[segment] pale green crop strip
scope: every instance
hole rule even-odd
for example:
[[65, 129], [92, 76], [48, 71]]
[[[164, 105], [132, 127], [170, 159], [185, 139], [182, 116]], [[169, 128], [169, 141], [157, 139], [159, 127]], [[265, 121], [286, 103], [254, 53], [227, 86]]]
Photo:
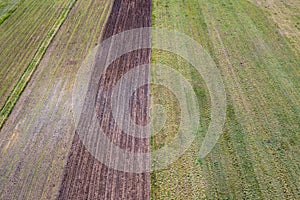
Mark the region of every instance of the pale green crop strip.
[[0, 4], [0, 25], [11, 15], [24, 0], [18, 0], [15, 2], [10, 2], [5, 4], [5, 3], [3, 0]]
[[76, 2], [78, 0], [70, 0], [67, 6], [62, 12], [51, 29], [49, 31], [47, 35], [42, 42], [36, 52], [33, 58], [26, 68], [23, 74], [14, 87], [14, 88], [0, 111], [0, 128], [1, 130], [2, 126], [8, 117], [19, 98], [21, 94], [25, 88], [31, 77], [39, 64], [45, 53], [52, 40], [56, 34], [67, 17], [70, 11]]

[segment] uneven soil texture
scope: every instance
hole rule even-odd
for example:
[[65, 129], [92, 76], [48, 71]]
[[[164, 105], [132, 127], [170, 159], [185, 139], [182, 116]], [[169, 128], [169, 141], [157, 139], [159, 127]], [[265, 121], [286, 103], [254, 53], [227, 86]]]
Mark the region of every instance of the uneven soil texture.
[[[64, 176], [61, 186], [58, 199], [150, 199], [150, 173], [135, 173], [119, 171], [106, 166], [95, 158], [85, 147], [77, 132], [76, 132], [65, 169]], [[101, 77], [98, 77], [99, 84], [99, 88], [96, 101], [96, 108], [94, 111], [98, 117], [100, 126], [111, 141], [126, 151], [135, 152], [150, 152], [150, 139], [137, 138], [127, 134], [118, 127], [112, 116], [111, 99], [111, 89], [117, 82], [122, 77], [131, 69], [140, 65], [150, 63], [151, 49], [140, 49], [124, 54], [112, 63]], [[102, 41], [116, 34], [130, 29], [151, 26], [151, 1], [147, 0], [115, 0], [103, 34]], [[149, 91], [149, 85], [144, 85], [133, 94], [131, 104], [132, 107], [131, 114], [137, 124], [147, 124], [149, 121], [150, 96]], [[144, 77], [149, 80], [150, 72], [149, 66], [147, 70], [140, 70]], [[108, 148], [106, 156], [110, 156], [118, 157], [118, 155], [110, 155], [112, 151]], [[142, 37], [139, 42], [145, 42]], [[83, 120], [89, 120], [86, 116]], [[94, 113], [87, 113], [90, 115]]]
[[[300, 1], [288, 0], [129, 0], [0, 0], [0, 200], [7, 200], [130, 199], [180, 200], [201, 199], [300, 199], [300, 64]], [[165, 43], [172, 44], [172, 51], [187, 48], [188, 57], [192, 57], [196, 51], [188, 45], [182, 44], [179, 36], [175, 42], [164, 38], [154, 30], [134, 28], [151, 27], [172, 30], [186, 35], [202, 46], [217, 67], [223, 82], [226, 94], [226, 117], [222, 133], [213, 148], [206, 157], [200, 158], [199, 153], [205, 137], [213, 119], [213, 94], [206, 79], [186, 57], [159, 48]], [[193, 140], [188, 149], [179, 147], [183, 154], [165, 168], [148, 172], [150, 168], [157, 169], [160, 163], [156, 159], [156, 151], [172, 145], [173, 141], [178, 138], [184, 143], [187, 139], [180, 135], [185, 104], [192, 103], [193, 99], [184, 86], [185, 81], [189, 84], [199, 105], [188, 110], [188, 116], [199, 113], [199, 126], [188, 123], [195, 130]], [[115, 39], [117, 34], [136, 29], [135, 35]], [[167, 66], [180, 75], [180, 79], [163, 71], [161, 66]], [[102, 50], [102, 45], [113, 36], [114, 40]], [[184, 89], [185, 95], [179, 96], [177, 92]], [[168, 150], [168, 158], [174, 153]], [[109, 67], [101, 71], [106, 63]], [[124, 53], [115, 57], [114, 53]], [[163, 125], [157, 129], [153, 125]], [[169, 88], [165, 83], [175, 86]]]
[[[19, 199], [57, 199], [58, 195], [59, 187], [62, 181], [63, 173], [74, 136], [75, 130], [72, 113], [72, 95], [75, 78], [79, 67], [91, 49], [101, 42], [101, 38], [112, 6], [112, 1], [108, 0], [82, 0], [75, 3], [59, 30], [51, 42], [36, 70], [33, 74], [11, 113], [0, 131], [0, 199], [6, 200]], [[44, 1], [40, 2], [32, 1], [34, 5], [24, 2], [1, 26], [1, 30], [5, 28], [11, 21], [16, 19], [19, 12], [23, 12], [24, 22], [21, 16], [20, 24], [25, 27], [34, 28], [30, 23], [32, 21], [26, 19], [36, 15], [39, 19], [41, 10], [34, 4], [51, 3]], [[13, 35], [25, 36], [31, 33], [21, 34], [16, 22], [15, 24], [16, 28], [11, 27], [8, 31]], [[19, 47], [34, 46], [27, 44], [26, 40], [15, 37], [15, 43], [19, 43]], [[12, 53], [22, 52], [22, 50], [11, 47]], [[47, 14], [51, 12], [51, 8], [47, 13], [44, 12], [45, 20]], [[65, 7], [59, 6], [57, 10], [65, 9]], [[15, 55], [11, 57], [19, 58], [21, 56]], [[5, 68], [1, 64], [1, 70]], [[5, 51], [9, 50], [7, 45]], [[9, 68], [17, 70], [17, 66], [14, 68]], [[56, 1], [59, 2], [68, 2], [66, 1]]]

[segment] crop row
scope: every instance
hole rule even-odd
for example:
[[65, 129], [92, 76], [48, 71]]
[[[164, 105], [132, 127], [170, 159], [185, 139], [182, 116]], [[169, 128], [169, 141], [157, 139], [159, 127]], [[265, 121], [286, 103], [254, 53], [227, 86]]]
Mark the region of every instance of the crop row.
[[[56, 199], [60, 185], [64, 167], [74, 134], [74, 128], [72, 118], [72, 89], [78, 68], [85, 57], [88, 53], [100, 40], [103, 28], [110, 9], [111, 1], [97, 1], [89, 0], [87, 1], [77, 1], [47, 49], [43, 57], [4, 125], [1, 130], [0, 155], [1, 176], [0, 187], [0, 198], [9, 199]], [[31, 5], [24, 5], [24, 12], [30, 15], [30, 9], [33, 9]], [[16, 12], [11, 17], [2, 24], [3, 25], [13, 18]], [[44, 17], [48, 14], [44, 12]], [[55, 22], [53, 20], [51, 28]], [[45, 3], [50, 1], [41, 1]], [[27, 22], [30, 27], [30, 21]], [[14, 34], [14, 30], [10, 31]]]
[[[253, 199], [299, 199], [299, 181], [296, 177], [299, 172], [296, 144], [299, 144], [299, 102], [299, 82], [296, 78], [299, 74], [299, 57], [289, 39], [278, 32], [276, 23], [271, 19], [265, 11], [247, 1], [238, 1], [234, 0], [220, 1], [211, 0], [203, 1], [159, 1], [153, 0], [153, 18], [154, 26], [174, 29], [187, 34], [200, 43], [210, 54], [219, 68], [226, 88], [227, 98], [227, 118], [223, 133], [218, 143], [210, 154], [203, 160], [198, 160], [198, 152], [209, 122], [210, 102], [205, 83], [201, 83], [201, 79], [191, 67], [177, 56], [164, 52], [153, 52], [152, 61], [168, 64], [181, 72], [192, 84], [200, 102], [200, 130], [191, 148], [177, 161], [167, 169], [152, 173], [151, 180], [151, 193], [153, 199]], [[158, 148], [168, 143], [176, 132], [176, 114], [172, 113], [176, 111], [176, 104], [171, 103], [170, 121], [165, 129], [151, 139], [152, 148]], [[156, 89], [150, 93], [159, 99], [168, 98], [170, 102], [174, 102], [171, 96]]]
[[65, 7], [67, 10], [68, 1], [37, 1], [27, 0], [22, 2], [18, 8], [0, 27], [0, 37], [1, 41], [0, 46], [2, 50], [0, 56], [0, 62], [1, 66], [0, 73], [0, 83], [1, 87], [0, 92], [0, 107], [2, 108], [5, 102], [31, 61], [47, 35], [52, 35], [49, 31], [54, 25], [57, 19], [63, 12]]
[[48, 33], [42, 41], [35, 53], [34, 56], [19, 79], [15, 84], [13, 89], [10, 94], [4, 105], [1, 109], [0, 114], [0, 129], [9, 115], [20, 96], [30, 79], [35, 70], [39, 64], [41, 60], [52, 40], [66, 18], [69, 12], [73, 6], [75, 4], [76, 0], [70, 0], [68, 4], [62, 11], [51, 28], [49, 29]]

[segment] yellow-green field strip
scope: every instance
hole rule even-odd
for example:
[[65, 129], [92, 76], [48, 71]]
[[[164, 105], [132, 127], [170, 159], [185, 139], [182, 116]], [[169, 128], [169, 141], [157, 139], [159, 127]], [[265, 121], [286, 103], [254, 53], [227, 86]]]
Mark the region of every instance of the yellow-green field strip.
[[[55, 36], [38, 66], [33, 74], [31, 79], [22, 93], [14, 108], [0, 131], [0, 180], [0, 199], [57, 199], [64, 168], [69, 153], [75, 130], [72, 121], [72, 90], [78, 68], [89, 52], [93, 48], [100, 43], [102, 34], [106, 20], [110, 12], [112, 1], [102, 0], [99, 1], [90, 0], [86, 1], [77, 1], [63, 24]], [[17, 11], [5, 22], [4, 24], [11, 20]]]
[[[201, 127], [196, 139], [189, 150], [177, 161], [164, 170], [156, 171], [151, 174], [151, 199], [296, 199], [300, 199], [299, 158], [300, 107], [299, 101], [300, 97], [300, 59], [296, 42], [300, 35], [298, 28], [286, 29], [287, 33], [282, 34], [282, 28], [285, 21], [273, 21], [274, 15], [266, 11], [267, 2], [263, 1], [258, 5], [249, 1], [231, 0], [207, 0], [203, 1], [191, 0], [187, 1], [177, 0], [153, 0], [153, 23], [155, 27], [167, 28], [185, 33], [201, 44], [209, 53], [214, 60], [221, 74], [226, 88], [227, 100], [227, 116], [222, 135], [217, 144], [207, 157], [202, 160], [198, 160], [199, 149], [209, 122], [210, 100], [206, 87], [198, 73], [180, 57], [163, 51], [153, 51], [152, 56], [153, 63], [161, 63], [171, 66], [181, 73], [192, 85], [198, 98]], [[174, 97], [162, 88], [153, 88], [150, 95], [159, 102], [167, 106], [167, 116], [169, 120], [163, 130], [156, 135], [152, 137], [151, 144], [152, 149], [160, 148], [172, 140], [178, 128], [178, 106]], [[300, 16], [295, 12], [297, 3], [291, 1], [281, 2], [277, 1], [276, 7], [279, 19], [286, 18], [290, 27], [297, 26], [296, 19]]]
[[67, 1], [41, 1], [25, 0], [18, 8], [11, 17], [4, 22], [0, 27], [0, 40], [1, 38], [0, 46], [1, 50], [0, 55], [0, 108], [3, 108], [5, 102], [28, 65], [34, 56], [38, 48], [46, 36], [60, 14], [67, 3]]
[[75, 4], [76, 0], [70, 0], [67, 5], [63, 10], [61, 14], [57, 19], [52, 27], [48, 32], [46, 36], [43, 40], [36, 52], [33, 58], [18, 81], [14, 87], [14, 88], [3, 106], [0, 111], [0, 129], [12, 110], [18, 99], [20, 95], [23, 91], [30, 79], [35, 70], [39, 64], [49, 45], [64, 21], [68, 15], [68, 14], [73, 6]]

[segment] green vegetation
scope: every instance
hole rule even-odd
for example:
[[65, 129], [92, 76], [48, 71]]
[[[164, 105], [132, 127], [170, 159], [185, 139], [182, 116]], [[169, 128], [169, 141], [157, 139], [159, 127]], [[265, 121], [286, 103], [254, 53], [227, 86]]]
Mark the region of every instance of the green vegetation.
[[[199, 102], [200, 128], [190, 149], [178, 160], [164, 170], [156, 171], [151, 174], [151, 199], [300, 199], [299, 137], [300, 127], [300, 96], [299, 13], [299, 5], [292, 0], [282, 1], [254, 0], [249, 1], [239, 0], [153, 0], [153, 24], [157, 27], [174, 29], [190, 36], [200, 43], [211, 55], [222, 75], [227, 94], [227, 116], [223, 134], [212, 152], [205, 159], [199, 159], [198, 153], [210, 121], [210, 97], [204, 82], [196, 70], [180, 57], [164, 51], [152, 50], [152, 62], [165, 64], [179, 71], [192, 85]], [[0, 109], [0, 189], [0, 199], [55, 199], [75, 129], [70, 123], [72, 119], [71, 104], [72, 89], [78, 68], [90, 50], [100, 42], [104, 25], [110, 10], [112, 1], [83, 1], [69, 0], [42, 1], [30, 0], [11, 1], [1, 0], [0, 5]], [[151, 97], [153, 102], [164, 105], [167, 118], [165, 127], [151, 138], [151, 149], [158, 149], [170, 142], [176, 133], [180, 120], [180, 106], [174, 95], [164, 87], [152, 86]], [[15, 114], [1, 130], [3, 124], [15, 106]], [[22, 101], [16, 103], [27, 85]]]
[[18, 5], [19, 5], [23, 2], [22, 1], [18, 0], [11, 0], [9, 1], [5, 0], [1, 0], [0, 3], [0, 25], [17, 9]]
[[36, 52], [34, 56], [28, 65], [20, 78], [14, 87], [14, 88], [10, 94], [3, 107], [1, 108], [0, 113], [0, 129], [5, 121], [9, 115], [20, 96], [30, 79], [35, 70], [39, 64], [52, 40], [55, 35], [68, 15], [69, 12], [73, 6], [75, 4], [76, 0], [70, 0], [66, 6], [62, 11], [59, 16], [56, 20], [54, 24], [48, 32], [48, 33], [42, 41]]
[[68, 2], [66, 1], [40, 1], [26, 0], [24, 1], [20, 1], [21, 5], [0, 27], [0, 37], [1, 41], [0, 48], [1, 48], [0, 61], [1, 68], [0, 69], [0, 107], [2, 108], [9, 95], [13, 89], [28, 65], [34, 56], [39, 47], [58, 17], [62, 13], [62, 8], [66, 6]]
[[[278, 21], [274, 21], [265, 10], [248, 1], [228, 0], [224, 1], [212, 0], [201, 1], [193, 0], [188, 1], [178, 0], [153, 0], [153, 20], [154, 26], [172, 29], [185, 33], [200, 43], [210, 54], [219, 68], [226, 88], [227, 98], [227, 116], [223, 134], [214, 149], [206, 158], [199, 160], [198, 155], [199, 149], [209, 122], [210, 101], [208, 92], [200, 77], [193, 68], [180, 58], [167, 52], [154, 51], [152, 55], [152, 63], [163, 63], [173, 67], [185, 76], [193, 86], [199, 101], [200, 109], [200, 130], [191, 148], [177, 161], [164, 170], [158, 171], [151, 174], [151, 199], [300, 199], [299, 180], [299, 153], [300, 111], [299, 52], [293, 40], [278, 31]], [[153, 136], [151, 142], [153, 149], [159, 148], [169, 142], [176, 132], [179, 112], [174, 97], [162, 88], [152, 87], [151, 97], [157, 102], [163, 102], [170, 107], [167, 111], [168, 121], [165, 128], [157, 135]], [[292, 13], [294, 8], [284, 7]], [[296, 34], [299, 39], [299, 32], [290, 32]]]
[[[77, 1], [73, 7], [57, 33], [55, 34], [56, 26], [54, 26], [57, 16], [53, 18], [51, 25], [46, 31], [41, 31], [34, 36], [39, 38], [43, 36], [40, 41], [46, 40], [48, 32], [55, 35], [51, 42], [39, 64], [8, 119], [0, 131], [0, 168], [3, 170], [0, 179], [0, 199], [56, 199], [60, 185], [68, 153], [69, 153], [75, 130], [72, 122], [73, 118], [71, 110], [72, 108], [72, 90], [78, 68], [83, 61], [90, 50], [100, 43], [103, 29], [111, 8], [112, 1], [97, 1], [89, 0], [87, 1]], [[21, 6], [0, 27], [3, 32], [10, 31], [11, 34], [20, 36], [16, 40], [20, 43], [18, 46], [27, 46], [28, 50], [36, 49], [32, 53], [30, 52], [31, 57], [24, 67], [27, 67], [29, 63], [32, 59], [35, 53], [39, 46], [33, 48], [27, 45], [26, 39], [21, 40], [22, 34], [18, 33], [19, 29], [11, 29], [4, 31], [1, 28], [15, 18]], [[52, 11], [57, 10], [59, 15], [62, 13], [64, 8], [67, 9], [67, 1], [60, 1], [64, 6], [57, 4], [53, 1], [32, 1], [33, 4], [40, 2], [44, 3], [48, 2], [48, 8], [50, 5]], [[33, 17], [40, 14], [40, 9], [35, 9], [33, 14], [32, 8], [29, 4], [24, 7], [24, 15]], [[28, 26], [34, 28], [30, 21], [26, 21], [27, 25], [24, 25], [23, 29]], [[38, 4], [35, 7], [44, 7], [44, 5]], [[22, 52], [19, 48], [15, 48], [17, 52]], [[15, 84], [18, 79], [13, 79]], [[47, 12], [44, 12], [44, 16], [47, 16]], [[12, 67], [10, 72], [14, 72]], [[47, 18], [47, 22], [51, 19]]]
[[281, 1], [261, 0], [251, 0], [251, 3], [252, 2], [263, 10], [269, 18], [275, 22], [277, 27], [278, 27], [278, 33], [284, 36], [286, 36], [289, 41], [293, 47], [293, 50], [295, 50], [295, 52], [299, 53], [300, 47], [300, 40], [299, 36], [300, 26], [300, 16], [299, 11], [300, 7], [300, 3], [299, 1], [289, 0]]

